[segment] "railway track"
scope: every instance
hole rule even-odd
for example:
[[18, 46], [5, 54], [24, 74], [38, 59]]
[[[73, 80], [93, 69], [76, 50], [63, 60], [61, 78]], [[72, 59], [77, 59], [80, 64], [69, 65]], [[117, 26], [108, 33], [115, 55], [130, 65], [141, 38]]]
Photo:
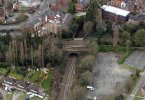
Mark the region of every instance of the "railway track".
[[75, 65], [77, 58], [78, 57], [74, 56], [70, 58], [69, 59], [69, 60], [66, 67], [65, 72], [61, 86], [58, 98], [57, 100], [68, 100], [68, 96], [70, 92], [70, 87], [71, 89], [73, 79], [75, 72]]

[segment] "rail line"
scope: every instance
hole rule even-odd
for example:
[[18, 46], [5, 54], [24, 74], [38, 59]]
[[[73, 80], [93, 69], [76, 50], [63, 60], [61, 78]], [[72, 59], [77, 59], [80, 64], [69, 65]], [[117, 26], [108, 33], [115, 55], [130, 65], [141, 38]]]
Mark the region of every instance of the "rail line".
[[66, 67], [65, 72], [61, 86], [58, 98], [57, 100], [68, 100], [68, 96], [70, 92], [70, 87], [71, 89], [73, 79], [75, 72], [75, 65], [77, 58], [78, 57], [74, 56], [70, 58], [69, 59], [69, 60]]

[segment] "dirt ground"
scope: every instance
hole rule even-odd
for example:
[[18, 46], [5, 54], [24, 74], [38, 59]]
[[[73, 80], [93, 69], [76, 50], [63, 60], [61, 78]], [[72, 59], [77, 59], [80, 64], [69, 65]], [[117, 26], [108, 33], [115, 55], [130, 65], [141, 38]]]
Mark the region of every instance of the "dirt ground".
[[140, 69], [143, 69], [145, 66], [145, 51], [135, 51], [126, 59], [125, 64], [126, 64], [133, 67]]
[[94, 80], [92, 84], [92, 85], [95, 89], [95, 91], [90, 91], [89, 94], [91, 96], [95, 96], [99, 97], [106, 96], [113, 94], [117, 91], [117, 88], [121, 88], [121, 90], [124, 86], [124, 84], [126, 80], [130, 75], [131, 73], [130, 71], [126, 69], [122, 69], [120, 65], [118, 63], [118, 56], [120, 56], [116, 54], [109, 52], [111, 53], [99, 53], [97, 57], [96, 65], [95, 65], [93, 73], [94, 75]]

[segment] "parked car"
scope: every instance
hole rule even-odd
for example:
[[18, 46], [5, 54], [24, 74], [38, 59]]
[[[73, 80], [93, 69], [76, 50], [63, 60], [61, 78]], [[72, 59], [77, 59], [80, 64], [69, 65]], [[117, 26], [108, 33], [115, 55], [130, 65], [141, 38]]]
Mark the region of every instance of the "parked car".
[[95, 89], [95, 88], [91, 86], [87, 86], [87, 89], [91, 90], [89, 91], [94, 91]]

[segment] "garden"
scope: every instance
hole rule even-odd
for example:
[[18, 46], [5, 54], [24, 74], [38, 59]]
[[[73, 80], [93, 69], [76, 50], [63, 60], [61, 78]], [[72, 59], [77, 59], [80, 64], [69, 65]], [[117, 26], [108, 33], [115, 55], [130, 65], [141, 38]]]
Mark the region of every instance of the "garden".
[[[43, 88], [41, 89], [44, 89], [44, 92], [49, 95], [46, 96], [49, 96], [51, 92], [51, 86], [53, 74], [52, 70], [44, 71], [43, 69], [39, 69], [35, 70], [31, 69], [24, 71], [26, 73], [24, 74], [18, 71], [18, 70], [17, 66], [16, 68], [12, 70], [12, 68], [10, 71], [10, 68], [0, 68], [0, 74], [6, 76], [10, 76], [16, 78], [18, 80], [22, 80], [26, 82], [30, 82], [35, 84]], [[7, 95], [7, 99], [10, 100], [11, 100], [14, 94], [14, 92], [16, 92], [14, 89], [12, 92], [8, 92]], [[27, 95], [26, 94], [22, 92], [21, 97], [22, 98], [24, 98], [25, 99]], [[35, 100], [39, 98], [35, 97], [29, 100]], [[20, 100], [22, 100], [21, 98]]]

